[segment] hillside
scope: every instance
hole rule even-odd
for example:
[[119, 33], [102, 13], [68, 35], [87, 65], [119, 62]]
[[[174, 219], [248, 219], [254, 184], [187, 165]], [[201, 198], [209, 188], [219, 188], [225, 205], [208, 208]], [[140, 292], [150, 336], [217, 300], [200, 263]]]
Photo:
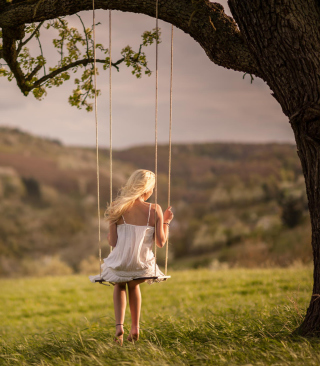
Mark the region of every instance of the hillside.
[[[287, 266], [297, 261], [304, 263], [311, 261], [310, 228], [304, 182], [295, 146], [287, 144], [246, 144], [210, 143], [204, 144], [174, 144], [172, 148], [172, 177], [171, 202], [175, 216], [170, 233], [170, 264], [177, 268], [205, 266], [267, 266], [274, 265]], [[96, 172], [95, 149], [65, 146], [58, 141], [33, 136], [16, 129], [0, 128], [0, 210], [2, 219], [0, 223], [0, 275], [5, 276], [15, 276], [38, 273], [63, 273], [97, 271], [97, 245]], [[154, 170], [154, 146], [141, 146], [114, 152], [113, 194], [115, 195], [132, 171], [139, 168]], [[167, 194], [168, 146], [159, 146], [159, 175], [158, 179], [160, 204], [165, 209]], [[100, 149], [101, 208], [103, 213], [109, 194], [109, 152], [105, 149]], [[104, 256], [109, 252], [106, 240], [106, 226], [103, 222], [102, 231]], [[163, 251], [160, 251], [160, 264], [163, 259]]]

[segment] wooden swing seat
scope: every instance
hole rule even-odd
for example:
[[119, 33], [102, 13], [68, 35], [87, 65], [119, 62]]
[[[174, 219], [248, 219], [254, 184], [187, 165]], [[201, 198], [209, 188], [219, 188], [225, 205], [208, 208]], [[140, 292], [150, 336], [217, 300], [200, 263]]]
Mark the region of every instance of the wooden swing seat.
[[[151, 277], [142, 277], [132, 279], [134, 280], [140, 280], [144, 279], [149, 280], [147, 279], [152, 279], [156, 280], [157, 279], [162, 279], [160, 280], [165, 281], [170, 278], [172, 277], [170, 276], [153, 276]], [[108, 285], [106, 284], [111, 283], [112, 285], [116, 284], [114, 282], [110, 282], [103, 280], [95, 280], [95, 283], [99, 283], [104, 285]]]

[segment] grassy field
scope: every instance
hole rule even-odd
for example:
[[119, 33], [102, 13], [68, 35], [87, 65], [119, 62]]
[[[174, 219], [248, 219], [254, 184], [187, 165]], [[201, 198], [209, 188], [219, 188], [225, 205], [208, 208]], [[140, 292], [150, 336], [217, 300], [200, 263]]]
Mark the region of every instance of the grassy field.
[[[0, 364], [7, 365], [232, 365], [320, 365], [320, 340], [308, 339], [290, 334], [300, 323], [310, 299], [312, 283], [312, 271], [307, 268], [291, 269], [261, 269], [251, 270], [239, 269], [215, 271], [202, 270], [171, 272], [172, 279], [165, 283], [141, 286], [143, 299], [141, 330], [141, 339], [135, 345], [125, 341], [122, 348], [113, 342], [114, 326], [112, 288], [90, 283], [86, 276], [50, 277], [38, 279], [0, 280], [0, 307], [1, 320], [0, 341]], [[130, 316], [127, 312], [126, 323], [126, 334], [130, 325]]]

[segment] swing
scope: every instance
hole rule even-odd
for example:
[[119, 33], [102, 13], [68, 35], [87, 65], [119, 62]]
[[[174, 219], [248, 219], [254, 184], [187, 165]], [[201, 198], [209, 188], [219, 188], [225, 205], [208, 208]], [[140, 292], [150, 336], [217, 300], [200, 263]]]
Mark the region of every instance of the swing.
[[[101, 278], [101, 264], [102, 260], [101, 251], [101, 230], [100, 207], [100, 194], [99, 171], [99, 155], [98, 132], [97, 101], [97, 91], [96, 52], [95, 21], [95, 4], [93, 0], [93, 17], [94, 67], [95, 100], [95, 114], [96, 136], [97, 184], [98, 217], [98, 231], [99, 253], [100, 275]], [[111, 53], [112, 49], [111, 38], [111, 10], [109, 10], [109, 110], [110, 112], [109, 117], [110, 139], [109, 145], [110, 157], [110, 204], [112, 201], [112, 76]], [[168, 186], [168, 207], [170, 206], [171, 172], [171, 143], [172, 121], [172, 90], [173, 68], [173, 24], [171, 30], [171, 60], [170, 83], [170, 107], [169, 130], [169, 153]], [[157, 205], [157, 182], [158, 146], [157, 136], [158, 132], [158, 49], [158, 43], [156, 40], [156, 84], [155, 107], [155, 190], [155, 205]], [[154, 280], [165, 281], [172, 277], [167, 275], [168, 253], [169, 230], [166, 245], [165, 268], [165, 276], [156, 276], [156, 258], [157, 251], [156, 240], [154, 246], [155, 268], [155, 276], [134, 278], [134, 280], [149, 279]], [[156, 0], [156, 32], [158, 36], [158, 0]], [[107, 283], [115, 284], [113, 282], [109, 282], [102, 279], [98, 279], [94, 282], [109, 286]], [[155, 211], [155, 223], [157, 218], [156, 209]], [[155, 238], [156, 236], [156, 225], [155, 227]], [[112, 251], [112, 247], [110, 247], [110, 254]]]

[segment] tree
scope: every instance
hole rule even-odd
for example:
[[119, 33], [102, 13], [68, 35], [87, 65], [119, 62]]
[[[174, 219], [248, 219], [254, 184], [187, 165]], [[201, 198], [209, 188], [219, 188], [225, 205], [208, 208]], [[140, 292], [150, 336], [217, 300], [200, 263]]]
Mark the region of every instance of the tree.
[[[320, 29], [319, 25], [320, 13], [320, 5], [318, 0], [282, 0], [278, 1], [268, 0], [232, 0], [228, 1], [234, 19], [226, 15], [222, 6], [217, 3], [211, 3], [207, 0], [159, 0], [159, 18], [174, 25], [190, 35], [200, 44], [211, 61], [220, 66], [254, 75], [264, 80], [269, 86], [275, 99], [279, 102], [293, 129], [297, 146], [297, 152], [300, 159], [305, 179], [312, 229], [312, 243], [314, 258], [314, 281], [313, 292], [306, 316], [299, 329], [300, 334], [319, 335], [320, 329], [320, 174], [320, 106], [319, 102], [320, 88]], [[19, 88], [23, 91], [23, 85], [16, 58], [17, 45], [24, 35], [26, 24], [56, 18], [92, 8], [92, 1], [60, 0], [57, 7], [57, 0], [0, 0], [0, 25], [2, 29], [3, 45], [0, 56], [5, 59], [18, 83]], [[145, 14], [155, 17], [155, 0], [96, 0], [96, 8], [118, 10]]]

